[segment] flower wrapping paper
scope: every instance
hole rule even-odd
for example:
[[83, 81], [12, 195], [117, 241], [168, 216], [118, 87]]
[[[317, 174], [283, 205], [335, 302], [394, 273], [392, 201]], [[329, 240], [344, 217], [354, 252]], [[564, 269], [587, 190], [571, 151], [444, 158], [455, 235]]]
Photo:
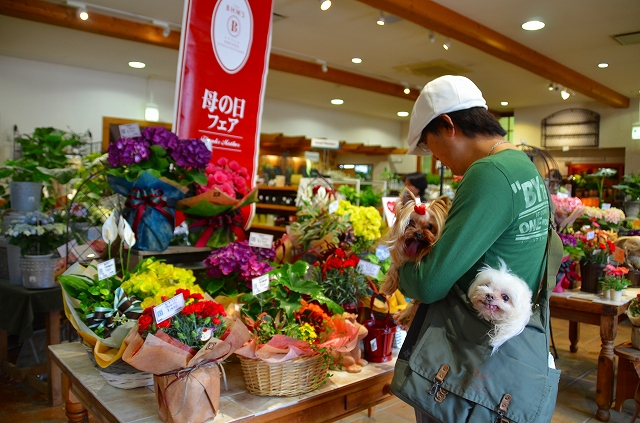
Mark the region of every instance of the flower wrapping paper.
[[220, 385], [220, 372], [216, 366], [250, 339], [251, 335], [246, 327], [242, 323], [234, 322], [225, 340], [212, 338], [195, 355], [177, 346], [171, 341], [163, 339], [164, 332], [160, 336], [148, 335], [145, 340], [139, 335], [137, 323], [131, 330], [124, 341], [126, 348], [122, 356], [123, 360], [139, 370], [154, 374], [154, 385], [158, 407], [159, 417], [166, 423], [178, 423], [203, 422], [216, 416], [219, 409]]
[[131, 182], [123, 178], [107, 175], [109, 185], [118, 193], [128, 197], [122, 214], [132, 228], [136, 236], [136, 242], [132, 249], [148, 251], [163, 251], [167, 249], [173, 237], [175, 226], [175, 209], [177, 202], [185, 197], [184, 192], [179, 188], [146, 172], [144, 172], [139, 178]]

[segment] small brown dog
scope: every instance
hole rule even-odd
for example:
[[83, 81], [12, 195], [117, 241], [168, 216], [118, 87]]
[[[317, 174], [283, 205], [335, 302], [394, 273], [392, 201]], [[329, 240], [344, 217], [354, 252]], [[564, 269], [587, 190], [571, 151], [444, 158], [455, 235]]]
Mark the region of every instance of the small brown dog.
[[[382, 293], [388, 296], [393, 295], [399, 286], [398, 268], [406, 263], [412, 262], [419, 266], [421, 259], [431, 251], [432, 247], [439, 239], [451, 205], [451, 200], [446, 196], [442, 196], [426, 205], [410, 191], [405, 189], [395, 204], [394, 212], [396, 219], [385, 242], [389, 245], [391, 260], [391, 265], [386, 276], [385, 282], [381, 289]], [[409, 327], [417, 309], [417, 301], [413, 300], [404, 310], [398, 313], [394, 318], [399, 325], [405, 329]]]

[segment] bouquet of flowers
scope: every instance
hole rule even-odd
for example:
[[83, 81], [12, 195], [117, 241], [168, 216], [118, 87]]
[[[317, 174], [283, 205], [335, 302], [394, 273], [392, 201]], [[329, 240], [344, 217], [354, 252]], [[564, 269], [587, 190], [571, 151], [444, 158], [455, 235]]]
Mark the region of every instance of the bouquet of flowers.
[[[164, 422], [171, 423], [206, 421], [215, 417], [219, 410], [220, 382], [220, 371], [218, 366], [236, 349], [249, 340], [250, 334], [244, 325], [227, 320], [223, 307], [211, 300], [205, 300], [202, 295], [178, 288], [173, 298], [167, 300], [179, 305], [177, 314], [167, 315], [168, 308], [161, 309], [162, 305], [146, 308], [137, 325], [132, 328], [124, 342], [126, 349], [123, 355], [123, 360], [139, 370], [154, 374], [154, 389], [157, 399], [159, 416]], [[180, 310], [180, 303], [185, 304]]]
[[352, 252], [347, 252], [340, 248], [336, 248], [332, 246], [327, 250], [328, 254], [320, 261], [315, 262], [311, 270], [311, 278], [321, 286], [325, 295], [340, 305], [345, 305], [349, 304], [357, 307], [361, 297], [367, 296], [368, 284], [367, 278], [356, 270], [360, 260], [358, 256]]
[[54, 216], [37, 211], [35, 212], [29, 212], [21, 218], [13, 220], [6, 234], [9, 243], [19, 247], [22, 256], [29, 255], [46, 255], [52, 253], [58, 247], [62, 245], [66, 242], [66, 225], [56, 222]]
[[380, 229], [382, 225], [382, 217], [379, 211], [374, 207], [366, 207], [356, 206], [347, 201], [340, 200], [336, 214], [345, 217], [352, 227], [355, 238], [351, 248], [358, 254], [362, 252], [370, 251], [374, 243], [381, 238], [381, 234]]
[[248, 241], [230, 242], [226, 247], [213, 250], [209, 256], [203, 261], [207, 269], [208, 278], [205, 283], [206, 291], [213, 296], [221, 295], [233, 297], [241, 293], [251, 292], [252, 286], [252, 279], [271, 271], [273, 267], [269, 264], [275, 257], [275, 251], [273, 247], [269, 249], [254, 247], [250, 247]]
[[599, 231], [596, 231], [594, 238], [588, 239], [584, 234], [578, 233], [574, 234], [577, 240], [577, 246], [584, 252], [584, 256], [582, 257], [581, 261], [589, 263], [595, 263], [604, 264], [608, 263], [609, 257], [615, 252], [616, 246], [612, 241], [608, 239], [608, 233]]
[[196, 247], [209, 247], [216, 248], [224, 246], [235, 240], [242, 241], [246, 238], [243, 229], [243, 216], [240, 209], [256, 201], [257, 188], [250, 190], [248, 186], [249, 176], [246, 168], [242, 167], [235, 161], [229, 161], [225, 158], [219, 158], [216, 162], [208, 164], [205, 169], [206, 183], [196, 185], [196, 195], [185, 199], [178, 202], [178, 208], [185, 213], [189, 229], [189, 241]]
[[571, 226], [579, 216], [581, 216], [585, 209], [585, 207], [580, 199], [576, 197], [564, 197], [553, 194], [551, 195], [554, 206], [555, 213], [554, 218], [557, 227], [561, 230]]

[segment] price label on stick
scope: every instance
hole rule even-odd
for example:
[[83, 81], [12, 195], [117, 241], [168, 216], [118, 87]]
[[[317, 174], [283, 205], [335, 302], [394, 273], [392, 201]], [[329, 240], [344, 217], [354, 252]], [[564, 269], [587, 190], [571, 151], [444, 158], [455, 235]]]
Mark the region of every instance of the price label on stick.
[[253, 295], [257, 295], [268, 290], [269, 288], [269, 276], [270, 275], [266, 274], [259, 277], [257, 277], [252, 279], [252, 291]]
[[249, 236], [249, 246], [254, 247], [264, 248], [268, 248], [268, 249], [272, 247], [273, 239], [273, 235], [260, 233], [251, 232]]
[[121, 138], [133, 138], [141, 136], [140, 128], [138, 124], [139, 123], [133, 123], [131, 124], [126, 124], [120, 125], [118, 126]]
[[336, 200], [336, 201], [331, 202], [329, 205], [328, 210], [330, 214], [333, 214], [338, 210], [339, 206], [339, 201]]
[[382, 262], [384, 262], [390, 255], [389, 248], [385, 245], [379, 245], [376, 249], [375, 253], [377, 258]]
[[380, 266], [376, 264], [369, 262], [365, 260], [360, 260], [360, 261], [357, 268], [358, 272], [365, 275], [376, 279], [380, 270]]
[[184, 297], [182, 294], [179, 294], [168, 300], [153, 308], [154, 315], [156, 324], [162, 323], [161, 322], [170, 318], [180, 312], [184, 308], [185, 304]]
[[98, 280], [102, 280], [116, 275], [115, 259], [110, 259], [110, 260], [97, 264], [98, 276]]

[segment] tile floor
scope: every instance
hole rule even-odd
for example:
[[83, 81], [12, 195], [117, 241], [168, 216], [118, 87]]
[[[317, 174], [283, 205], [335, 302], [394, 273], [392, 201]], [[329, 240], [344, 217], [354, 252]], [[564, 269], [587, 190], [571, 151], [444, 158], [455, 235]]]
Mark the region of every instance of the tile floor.
[[[597, 359], [600, 348], [599, 327], [582, 324], [578, 353], [569, 353], [568, 328], [568, 321], [552, 319], [553, 334], [559, 356], [556, 364], [562, 371], [556, 409], [551, 423], [598, 423], [594, 416], [597, 407], [595, 401], [595, 387]], [[65, 423], [64, 407], [48, 407], [43, 395], [23, 384], [11, 380], [5, 375], [0, 375], [0, 422], [49, 423]], [[415, 422], [412, 408], [397, 399], [393, 399], [376, 407], [374, 415], [370, 418], [365, 411], [343, 419], [338, 423], [360, 423], [371, 422], [398, 423]], [[624, 402], [622, 413], [611, 409], [611, 423], [629, 423], [634, 407], [633, 399]], [[630, 340], [631, 325], [626, 320], [619, 327], [615, 345], [626, 342]], [[91, 423], [95, 423], [95, 419], [91, 419]]]

